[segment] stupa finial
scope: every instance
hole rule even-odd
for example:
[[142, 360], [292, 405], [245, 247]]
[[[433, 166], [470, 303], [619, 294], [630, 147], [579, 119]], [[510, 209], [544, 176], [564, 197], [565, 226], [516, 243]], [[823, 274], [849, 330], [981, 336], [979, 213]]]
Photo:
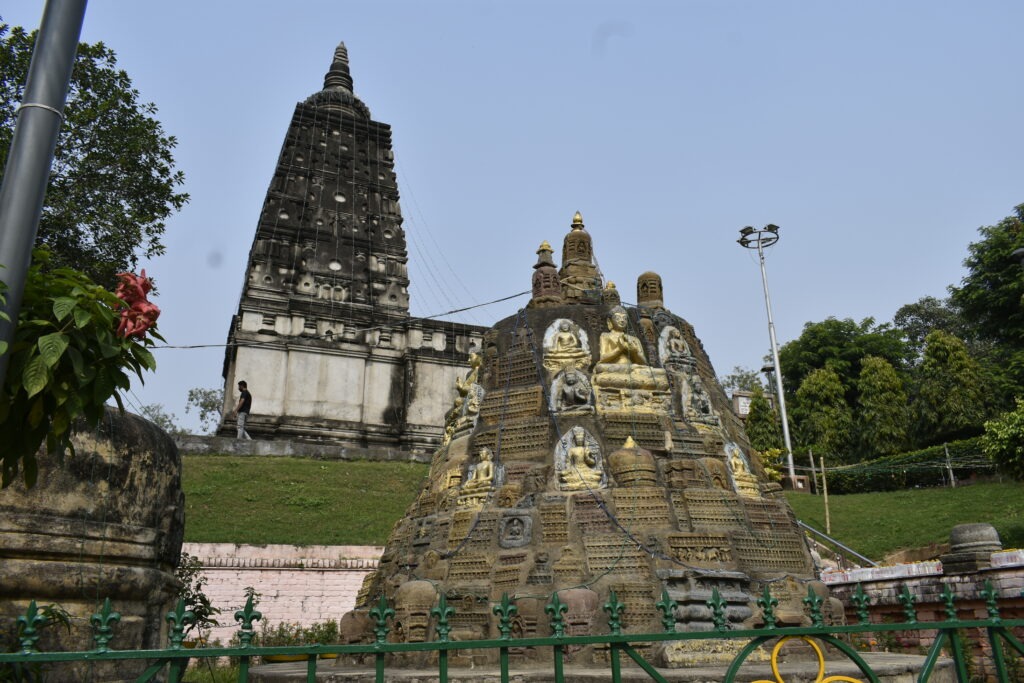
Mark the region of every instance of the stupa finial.
[[574, 215], [572, 222], [572, 230], [580, 230], [584, 229], [583, 219], [581, 214], [578, 210]]
[[340, 42], [335, 51], [333, 61], [329, 70], [325, 76], [324, 85], [324, 90], [344, 90], [351, 93], [353, 90], [353, 81], [350, 73], [347, 49], [344, 42]]

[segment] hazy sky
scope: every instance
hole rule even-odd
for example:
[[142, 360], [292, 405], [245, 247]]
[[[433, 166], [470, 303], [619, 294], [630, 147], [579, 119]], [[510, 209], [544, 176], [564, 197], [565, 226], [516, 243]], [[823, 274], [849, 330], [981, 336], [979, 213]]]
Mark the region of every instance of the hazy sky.
[[[963, 276], [962, 261], [978, 226], [996, 223], [1024, 201], [1020, 27], [1024, 22], [1024, 2], [729, 2], [724, 0], [655, 2], [256, 2], [91, 0], [82, 39], [108, 43], [178, 145], [176, 157], [193, 200], [167, 224], [167, 254], [144, 265], [160, 286], [161, 331], [171, 345], [223, 345], [239, 296], [257, 219], [295, 103], [319, 90], [338, 41], [347, 43], [356, 92], [378, 120], [391, 124], [410, 255], [412, 313], [426, 316], [528, 290], [537, 246], [545, 238], [558, 250], [575, 211], [581, 210], [605, 278], [616, 281], [625, 301], [635, 301], [635, 278], [647, 269], [663, 275], [667, 306], [693, 324], [720, 376], [736, 365], [759, 367], [769, 345], [757, 258], [735, 244], [741, 226], [778, 223], [783, 239], [769, 251], [767, 265], [780, 344], [799, 335], [803, 324], [830, 316], [889, 320], [899, 307], [927, 295], [940, 297]], [[158, 350], [159, 369], [128, 397], [133, 404], [160, 403], [183, 419], [188, 388], [220, 386], [224, 347]], [[43, 2], [12, 0], [0, 13], [11, 24], [38, 27]], [[487, 325], [526, 305], [523, 297], [455, 318]], [[248, 377], [257, 404], [261, 379]]]

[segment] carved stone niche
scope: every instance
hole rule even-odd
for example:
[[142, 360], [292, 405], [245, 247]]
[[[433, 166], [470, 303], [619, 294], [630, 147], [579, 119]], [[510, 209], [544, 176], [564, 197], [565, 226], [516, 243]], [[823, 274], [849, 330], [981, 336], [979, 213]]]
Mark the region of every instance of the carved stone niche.
[[[166, 642], [165, 614], [171, 607], [179, 585], [173, 574], [180, 556], [184, 525], [180, 454], [170, 437], [156, 426], [140, 417], [109, 409], [99, 429], [73, 435], [76, 454], [61, 461], [43, 452], [37, 454], [40, 472], [36, 487], [27, 490], [19, 480], [0, 492], [0, 631], [14, 632], [16, 618], [24, 613], [30, 598], [40, 605], [58, 603], [71, 614], [71, 632], [49, 628], [39, 646], [45, 650], [88, 650], [94, 648], [89, 620], [107, 598], [123, 618], [116, 629], [116, 648], [131, 650], [163, 647]], [[47, 669], [47, 680], [88, 680], [121, 681], [137, 680], [147, 662], [131, 661], [56, 664]]]
[[499, 529], [499, 546], [503, 548], [516, 548], [525, 546], [530, 544], [532, 536], [532, 516], [526, 511], [507, 513], [502, 516]]

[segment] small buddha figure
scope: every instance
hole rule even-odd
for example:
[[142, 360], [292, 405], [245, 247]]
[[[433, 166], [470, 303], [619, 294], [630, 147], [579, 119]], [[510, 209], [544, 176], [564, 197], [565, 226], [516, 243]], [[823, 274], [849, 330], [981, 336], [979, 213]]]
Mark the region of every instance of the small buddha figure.
[[690, 356], [689, 348], [678, 329], [670, 328], [666, 343], [666, 347], [670, 356], [681, 356], [686, 357]]
[[493, 460], [493, 454], [489, 448], [485, 447], [479, 451], [479, 461], [472, 470], [462, 489], [462, 494], [482, 494], [487, 492], [493, 487], [495, 472]]
[[608, 319], [608, 325], [609, 331], [602, 334], [600, 338], [600, 364], [625, 364], [646, 365], [646, 359], [641, 341], [636, 337], [627, 333], [628, 316], [625, 310], [620, 306], [616, 306], [612, 311]]
[[586, 410], [590, 408], [590, 402], [592, 390], [590, 383], [584, 374], [578, 370], [570, 368], [564, 371], [554, 382], [552, 401], [554, 409], [559, 412]]
[[600, 487], [603, 479], [599, 450], [593, 445], [587, 442], [586, 433], [582, 427], [576, 426], [571, 430], [571, 439], [566, 450], [564, 466], [558, 474], [561, 490], [582, 490]]
[[556, 320], [545, 334], [544, 349], [544, 365], [550, 372], [555, 373], [568, 368], [586, 368], [590, 363], [590, 353], [581, 337], [581, 333], [572, 322], [566, 319]]
[[756, 498], [760, 496], [760, 487], [756, 476], [752, 474], [748, 465], [739, 447], [733, 443], [729, 443], [726, 447], [730, 472], [736, 491], [742, 495]]
[[713, 409], [709, 395], [704, 387], [701, 378], [697, 375], [693, 375], [691, 382], [692, 389], [691, 398], [691, 404], [693, 412], [698, 420], [707, 424], [718, 424], [718, 417]]
[[559, 353], [576, 351], [580, 348], [579, 340], [572, 330], [568, 321], [562, 321], [559, 326], [558, 331], [554, 338], [554, 351]]

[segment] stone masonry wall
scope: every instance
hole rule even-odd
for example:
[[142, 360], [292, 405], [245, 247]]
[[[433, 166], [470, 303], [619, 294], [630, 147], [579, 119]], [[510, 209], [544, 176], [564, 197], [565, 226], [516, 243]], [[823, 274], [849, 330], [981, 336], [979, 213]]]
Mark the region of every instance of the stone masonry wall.
[[303, 546], [281, 545], [254, 546], [233, 544], [185, 543], [182, 550], [199, 558], [208, 582], [205, 591], [213, 605], [221, 609], [220, 626], [213, 629], [210, 637], [227, 644], [238, 629], [232, 615], [244, 605], [244, 588], [252, 585], [262, 596], [258, 607], [267, 623], [272, 625], [282, 621], [295, 622], [305, 625], [340, 617], [354, 607], [356, 595], [366, 574], [376, 568], [383, 548], [375, 546]]
[[[1000, 616], [1007, 619], [1024, 618], [1024, 550], [997, 551], [991, 555], [991, 566], [971, 573], [945, 574], [940, 560], [882, 567], [855, 569], [822, 574], [822, 580], [829, 586], [832, 596], [841, 600], [846, 608], [846, 617], [849, 623], [857, 623], [858, 619], [851, 597], [859, 583], [872, 600], [869, 610], [872, 623], [900, 623], [906, 620], [899, 596], [905, 586], [916, 598], [915, 606], [919, 622], [942, 621], [946, 616], [941, 594], [947, 584], [956, 596], [957, 617], [963, 620], [987, 618], [986, 602], [981, 592], [988, 580], [997, 591]], [[931, 645], [934, 640], [934, 631], [907, 631], [879, 637], [875, 650], [886, 646], [884, 639], [889, 637], [892, 646], [913, 650]], [[991, 677], [991, 653], [984, 633], [973, 632], [968, 635], [975, 644], [974, 657], [975, 675]], [[1024, 637], [1024, 629], [1017, 629], [1017, 638]]]

